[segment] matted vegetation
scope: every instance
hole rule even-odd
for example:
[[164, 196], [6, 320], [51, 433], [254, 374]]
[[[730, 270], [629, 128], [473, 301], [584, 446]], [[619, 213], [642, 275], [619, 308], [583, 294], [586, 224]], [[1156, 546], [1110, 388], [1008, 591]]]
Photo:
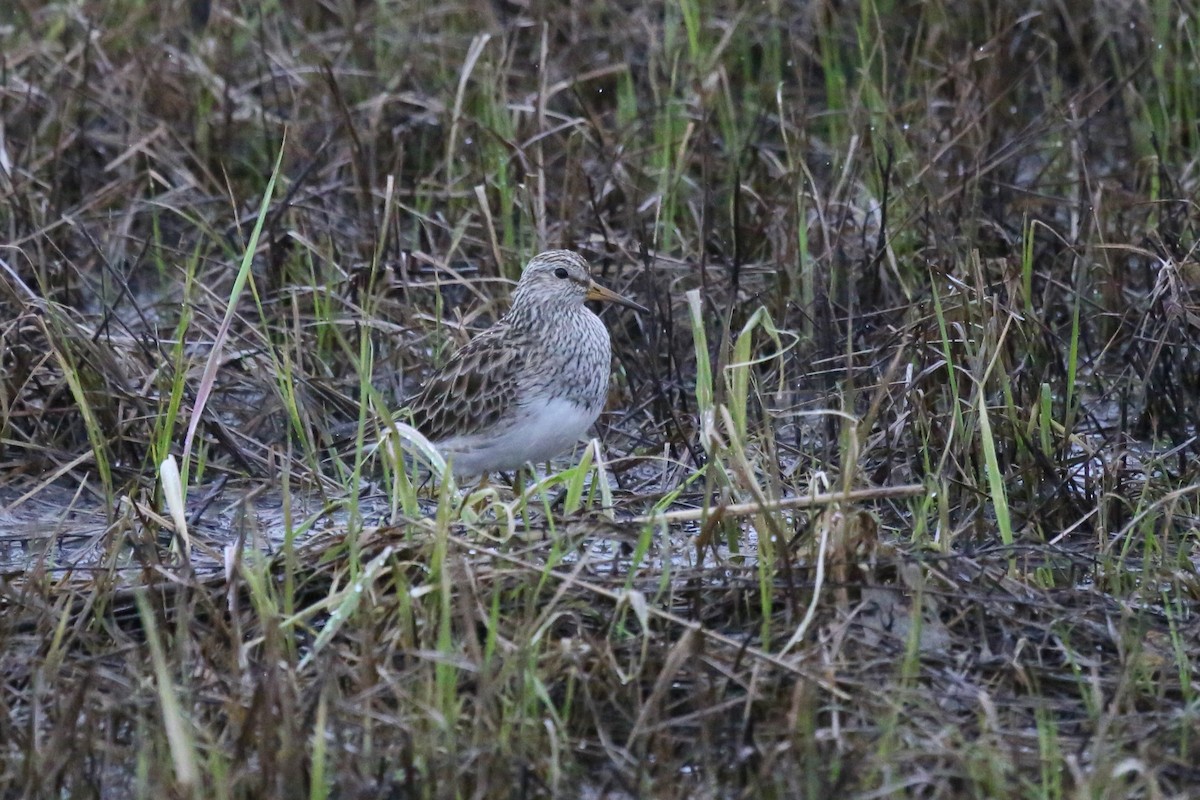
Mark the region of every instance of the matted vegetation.
[[[1200, 795], [1198, 498], [1200, 20], [1191, 4], [1171, 0], [761, 3], [475, 2], [9, 2], [0, 11], [0, 553], [0, 794], [6, 797], [656, 797], [1162, 798]], [[616, 353], [612, 403], [592, 447], [523, 486], [476, 491], [425, 481], [419, 463], [372, 445], [427, 369], [503, 310], [510, 282], [533, 252], [566, 245], [588, 255], [600, 279], [653, 311], [605, 310]], [[159, 472], [169, 457], [182, 468], [183, 507]]]

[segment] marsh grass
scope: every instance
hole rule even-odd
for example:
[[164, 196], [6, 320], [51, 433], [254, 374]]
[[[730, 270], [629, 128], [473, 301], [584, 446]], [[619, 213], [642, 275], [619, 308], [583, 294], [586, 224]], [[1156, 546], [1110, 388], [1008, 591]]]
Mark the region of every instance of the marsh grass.
[[[1190, 797], [1200, 791], [1198, 459], [1197, 16], [1185, 3], [723, 3], [193, 3], [174, 17], [152, 3], [16, 2], [0, 10], [0, 592], [0, 795], [15, 797]], [[581, 249], [601, 280], [653, 309], [647, 316], [605, 309], [616, 352], [612, 400], [593, 444], [517, 483], [458, 487], [397, 410], [426, 372], [505, 310], [508, 284], [531, 253], [553, 245]]]

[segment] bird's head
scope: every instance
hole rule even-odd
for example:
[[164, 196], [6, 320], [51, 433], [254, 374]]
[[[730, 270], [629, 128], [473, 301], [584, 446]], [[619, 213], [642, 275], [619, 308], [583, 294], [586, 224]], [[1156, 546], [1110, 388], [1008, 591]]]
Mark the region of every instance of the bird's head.
[[646, 312], [646, 308], [596, 283], [591, 277], [588, 263], [576, 252], [565, 250], [550, 250], [538, 254], [527, 264], [513, 295], [513, 309], [536, 306], [540, 308], [550, 307], [566, 309], [582, 306], [586, 300], [596, 300], [615, 303]]

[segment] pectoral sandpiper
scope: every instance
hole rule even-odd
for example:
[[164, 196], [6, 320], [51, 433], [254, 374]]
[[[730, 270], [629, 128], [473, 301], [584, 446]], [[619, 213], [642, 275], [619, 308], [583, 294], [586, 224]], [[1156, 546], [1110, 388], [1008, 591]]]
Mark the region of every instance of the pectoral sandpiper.
[[586, 260], [572, 251], [552, 250], [537, 255], [528, 263], [514, 292], [509, 312], [465, 345], [409, 401], [413, 424], [450, 463], [454, 473], [461, 476], [483, 475], [544, 461], [567, 450], [587, 432], [602, 410], [608, 393], [611, 362], [610, 335], [598, 316], [585, 306], [586, 299], [608, 301], [646, 312], [642, 306], [592, 281]]

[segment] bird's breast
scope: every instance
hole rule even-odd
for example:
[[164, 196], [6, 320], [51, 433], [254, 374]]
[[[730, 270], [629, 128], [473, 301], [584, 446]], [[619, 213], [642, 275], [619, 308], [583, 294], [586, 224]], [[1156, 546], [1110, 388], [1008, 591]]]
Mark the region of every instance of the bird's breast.
[[594, 418], [603, 407], [609, 384], [611, 360], [611, 346], [608, 331], [596, 315], [584, 309], [582, 314], [555, 329], [534, 346], [542, 352], [542, 358], [530, 358], [525, 367], [529, 376], [525, 385], [530, 388], [524, 399], [527, 404], [548, 399], [564, 399], [587, 410]]

